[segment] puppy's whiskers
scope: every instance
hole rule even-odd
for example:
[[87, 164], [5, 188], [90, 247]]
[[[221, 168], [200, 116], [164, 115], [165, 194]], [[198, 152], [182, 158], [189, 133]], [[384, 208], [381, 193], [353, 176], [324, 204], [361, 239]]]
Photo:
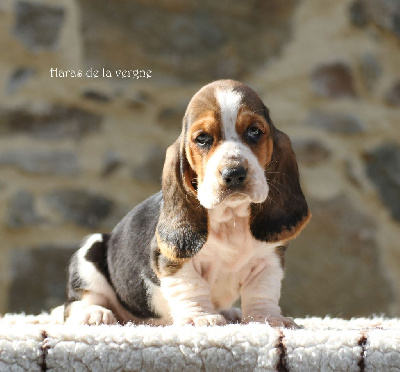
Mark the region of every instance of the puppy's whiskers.
[[269, 182], [269, 185], [272, 187], [282, 196], [282, 194], [280, 190], [271, 182]]
[[283, 187], [283, 184], [274, 179], [267, 179], [268, 182], [271, 183], [277, 184], [282, 187]]
[[282, 172], [277, 172], [267, 171], [264, 173], [271, 174], [281, 174], [287, 177], [288, 177], [288, 175]]

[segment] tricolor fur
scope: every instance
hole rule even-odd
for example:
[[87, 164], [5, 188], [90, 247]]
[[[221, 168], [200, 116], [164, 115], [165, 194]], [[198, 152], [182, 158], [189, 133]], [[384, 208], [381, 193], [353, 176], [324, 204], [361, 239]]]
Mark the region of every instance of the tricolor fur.
[[[288, 241], [294, 238], [308, 222], [310, 215], [300, 184], [296, 160], [288, 137], [273, 125], [268, 110], [254, 91], [242, 83], [230, 80], [220, 80], [207, 85], [193, 96], [184, 115], [181, 135], [167, 151], [162, 178], [162, 190], [134, 208], [115, 228], [110, 234], [96, 234], [89, 237], [71, 261], [69, 272], [68, 297], [65, 312], [67, 322], [91, 324], [125, 322], [164, 324], [218, 325], [231, 321], [248, 321], [267, 322], [274, 326], [295, 326], [291, 319], [282, 317], [278, 304], [284, 265], [284, 252]], [[242, 313], [230, 306], [241, 296]]]

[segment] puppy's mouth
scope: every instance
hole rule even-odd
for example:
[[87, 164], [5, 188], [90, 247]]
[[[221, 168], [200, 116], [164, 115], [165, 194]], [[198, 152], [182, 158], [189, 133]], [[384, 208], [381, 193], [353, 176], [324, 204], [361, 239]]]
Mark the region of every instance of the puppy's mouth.
[[251, 201], [251, 199], [249, 195], [242, 193], [236, 192], [232, 193], [221, 201], [209, 209], [215, 219], [219, 222], [226, 222], [230, 220], [235, 217], [247, 217], [249, 214], [249, 208]]
[[247, 190], [235, 190], [223, 189], [218, 192], [213, 204], [208, 208], [211, 209], [217, 207], [220, 205], [224, 205], [225, 207], [234, 208], [238, 207], [242, 205], [248, 205], [253, 202], [253, 197], [252, 199], [251, 193], [247, 192]]
[[220, 204], [223, 203], [228, 206], [232, 208], [234, 208], [238, 206], [243, 204], [247, 204], [251, 203], [251, 199], [250, 196], [244, 193], [240, 192], [234, 192], [232, 193], [231, 193], [223, 199], [221, 200]]

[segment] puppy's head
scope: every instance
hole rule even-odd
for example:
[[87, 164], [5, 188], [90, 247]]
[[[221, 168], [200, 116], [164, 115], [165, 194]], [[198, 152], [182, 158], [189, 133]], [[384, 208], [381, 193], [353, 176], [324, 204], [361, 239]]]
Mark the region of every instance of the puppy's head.
[[262, 203], [267, 197], [269, 188], [265, 175], [266, 166], [270, 163], [273, 150], [273, 133], [267, 110], [258, 96], [248, 87], [238, 82], [228, 80], [224, 80], [209, 84], [199, 91], [192, 99], [188, 106], [184, 121], [185, 145], [185, 155], [190, 166], [188, 174], [192, 181], [193, 188], [197, 191], [197, 197], [202, 206], [208, 209], [212, 209], [227, 198], [235, 194], [254, 203]]
[[[167, 214], [176, 221], [181, 218], [181, 223], [176, 224], [175, 229], [184, 226], [177, 239], [170, 239], [169, 245], [175, 245], [180, 238], [180, 244], [189, 245], [187, 240], [184, 244], [181, 236], [201, 236], [200, 242], [191, 256], [199, 250], [207, 238], [207, 209], [212, 209], [223, 203], [234, 206], [240, 203], [248, 203], [249, 207], [251, 232], [256, 239], [272, 242], [290, 240], [303, 228], [310, 216], [306, 202], [300, 186], [297, 165], [289, 138], [282, 132], [275, 128], [269, 116], [269, 111], [255, 92], [244, 84], [230, 80], [220, 80], [205, 86], [194, 95], [187, 108], [183, 121], [182, 134], [176, 143], [168, 150], [163, 175], [163, 185], [164, 207], [160, 218], [161, 224]], [[174, 247], [173, 252], [183, 252]], [[159, 240], [163, 240], [160, 233], [158, 228]]]

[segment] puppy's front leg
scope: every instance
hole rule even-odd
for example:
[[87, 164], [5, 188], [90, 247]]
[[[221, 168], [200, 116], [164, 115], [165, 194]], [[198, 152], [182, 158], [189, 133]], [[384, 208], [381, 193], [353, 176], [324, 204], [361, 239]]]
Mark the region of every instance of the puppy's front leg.
[[161, 277], [161, 290], [169, 305], [174, 324], [184, 325], [185, 324], [191, 324], [196, 326], [211, 325], [222, 325], [226, 324], [225, 318], [216, 312], [212, 303], [211, 298], [209, 285], [195, 270], [191, 261], [183, 264], [181, 268], [171, 275]]
[[280, 265], [279, 260], [274, 256], [266, 260], [262, 260], [255, 266], [247, 279], [242, 286], [241, 293], [243, 319], [242, 323], [258, 322], [263, 323], [267, 322], [273, 327], [278, 327], [299, 328], [291, 318], [282, 317], [280, 308], [278, 304], [281, 290], [281, 282], [283, 278], [283, 270]]

